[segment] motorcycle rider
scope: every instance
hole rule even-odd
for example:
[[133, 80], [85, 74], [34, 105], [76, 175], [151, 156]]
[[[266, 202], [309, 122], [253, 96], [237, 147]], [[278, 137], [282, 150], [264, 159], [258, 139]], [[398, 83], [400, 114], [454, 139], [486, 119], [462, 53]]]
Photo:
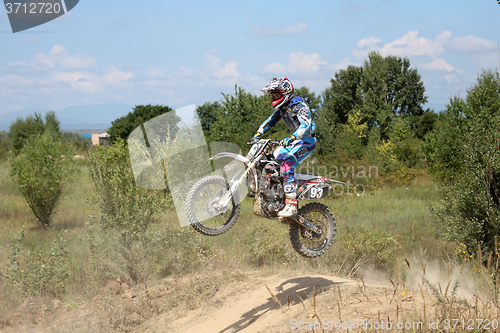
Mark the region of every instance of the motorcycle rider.
[[310, 155], [315, 148], [316, 144], [315, 129], [315, 124], [312, 118], [312, 114], [307, 104], [302, 97], [294, 96], [294, 88], [291, 82], [286, 77], [275, 78], [262, 89], [263, 92], [268, 93], [272, 96], [271, 106], [273, 107], [274, 111], [268, 119], [262, 123], [252, 141], [259, 138], [270, 129], [275, 126], [278, 121], [283, 119], [292, 134], [289, 138], [284, 138], [281, 142], [282, 147], [275, 156], [277, 160], [282, 160], [280, 171], [283, 178], [283, 187], [285, 194], [285, 207], [276, 214], [280, 217], [289, 217], [295, 215], [297, 211], [296, 189], [297, 183], [294, 172], [295, 168], [306, 158]]

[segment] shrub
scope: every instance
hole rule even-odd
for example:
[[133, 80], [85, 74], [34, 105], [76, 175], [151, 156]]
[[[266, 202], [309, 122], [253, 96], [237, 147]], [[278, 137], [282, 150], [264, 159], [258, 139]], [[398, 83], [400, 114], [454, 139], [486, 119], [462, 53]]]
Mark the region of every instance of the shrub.
[[148, 229], [151, 224], [157, 221], [159, 215], [172, 205], [172, 200], [169, 192], [165, 190], [148, 190], [136, 186], [125, 141], [118, 139], [116, 143], [111, 146], [98, 146], [90, 150], [88, 155], [91, 175], [96, 188], [96, 194], [92, 201], [100, 209], [98, 222], [105, 229], [115, 228], [120, 230], [125, 242], [140, 238]]
[[69, 268], [69, 256], [64, 243], [64, 239], [60, 238], [51, 244], [50, 254], [47, 254], [43, 251], [33, 249], [29, 252], [25, 247], [23, 242], [24, 236], [24, 231], [22, 228], [11, 245], [11, 253], [8, 258], [9, 260], [4, 274], [0, 274], [0, 281], [3, 286], [13, 288], [20, 287], [23, 292], [33, 296], [38, 295], [48, 295], [56, 298], [61, 296], [65, 291], [68, 284], [69, 276], [68, 272]]
[[[158, 244], [156, 235], [151, 232], [151, 226], [157, 222], [161, 214], [165, 213], [172, 205], [171, 193], [167, 190], [148, 190], [136, 186], [130, 162], [127, 146], [123, 140], [118, 139], [112, 146], [98, 146], [91, 149], [88, 154], [90, 171], [96, 190], [95, 194], [91, 201], [98, 209], [95, 217], [90, 218], [88, 232], [92, 254], [95, 260], [103, 259], [120, 271], [125, 272], [127, 278], [138, 281], [145, 276], [143, 272], [145, 268], [137, 264], [145, 261], [151, 253], [148, 249], [152, 249], [151, 244]], [[106, 249], [105, 259], [99, 251]]]
[[462, 157], [463, 173], [460, 178], [456, 180], [455, 185], [444, 188], [442, 200], [442, 207], [434, 209], [434, 216], [445, 225], [442, 231], [445, 237], [449, 240], [462, 242], [470, 252], [480, 248], [488, 253], [495, 250], [495, 238], [500, 236], [500, 106], [499, 98], [500, 90], [500, 73], [491, 71], [485, 71], [479, 76], [477, 84], [468, 91], [467, 104], [468, 108], [464, 108], [468, 114], [467, 131], [462, 150]]
[[499, 117], [493, 118], [485, 117], [476, 119], [472, 125], [464, 149], [464, 174], [455, 184], [444, 188], [441, 201], [442, 207], [433, 210], [434, 216], [444, 224], [442, 233], [448, 240], [461, 242], [473, 252], [477, 250], [479, 245], [483, 249], [490, 252], [494, 250], [494, 242], [495, 236], [500, 236], [500, 158], [498, 141], [500, 121]]
[[61, 195], [63, 188], [71, 178], [70, 176], [77, 170], [73, 161], [74, 149], [68, 145], [63, 143], [54, 135], [52, 131], [47, 131], [41, 135], [31, 137], [25, 144], [19, 155], [10, 159], [11, 169], [10, 175], [13, 182], [19, 186], [20, 191], [26, 200], [29, 206], [38, 220], [44, 227], [49, 225], [51, 217]]
[[369, 227], [355, 227], [345, 226], [343, 233], [339, 235], [336, 246], [340, 250], [336, 255], [337, 264], [340, 264], [340, 271], [349, 276], [353, 276], [359, 268], [365, 264], [371, 265], [382, 270], [389, 271], [392, 269], [395, 262], [395, 255], [400, 246], [394, 238], [388, 233], [374, 230]]
[[48, 111], [45, 116], [45, 123], [41, 114], [35, 112], [33, 116], [27, 116], [26, 119], [18, 118], [9, 126], [9, 135], [14, 153], [18, 153], [32, 136], [38, 136], [47, 131], [51, 131], [55, 137], [60, 138], [61, 136], [60, 127], [60, 123], [56, 118], [54, 111]]

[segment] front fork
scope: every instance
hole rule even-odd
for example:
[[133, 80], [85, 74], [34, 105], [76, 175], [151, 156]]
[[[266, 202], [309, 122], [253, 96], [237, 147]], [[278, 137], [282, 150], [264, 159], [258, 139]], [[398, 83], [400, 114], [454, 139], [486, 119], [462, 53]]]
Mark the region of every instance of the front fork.
[[317, 235], [321, 235], [322, 234], [322, 230], [313, 225], [308, 219], [304, 217], [297, 213], [296, 214], [290, 217], [284, 218], [278, 218], [281, 220], [286, 219], [290, 219], [292, 220], [301, 226], [305, 229], [311, 231]]
[[240, 185], [241, 185], [248, 175], [254, 168], [257, 163], [262, 159], [263, 155], [260, 155], [249, 164], [248, 167], [240, 177], [235, 182], [231, 183], [231, 181], [237, 177], [238, 176], [236, 176], [229, 181], [230, 185], [229, 191], [227, 191], [219, 201], [219, 206], [223, 207], [227, 205], [231, 199], [233, 195], [234, 192], [235, 194], [237, 190]]

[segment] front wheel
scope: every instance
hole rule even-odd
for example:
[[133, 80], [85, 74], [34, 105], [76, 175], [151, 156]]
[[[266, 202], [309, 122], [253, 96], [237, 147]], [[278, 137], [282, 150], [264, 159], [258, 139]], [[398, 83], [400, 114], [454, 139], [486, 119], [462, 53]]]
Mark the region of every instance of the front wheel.
[[320, 256], [328, 250], [333, 242], [336, 232], [336, 222], [332, 212], [327, 206], [319, 203], [309, 203], [299, 209], [298, 213], [302, 216], [308, 219], [311, 223], [322, 231], [321, 235], [315, 234], [308, 230], [306, 230], [294, 223], [290, 225], [289, 235], [293, 247], [297, 252], [303, 256], [312, 258]]
[[228, 181], [224, 178], [219, 176], [208, 176], [195, 183], [187, 195], [186, 204], [186, 211], [187, 217], [191, 225], [194, 229], [202, 234], [209, 236], [217, 236], [222, 234], [229, 230], [235, 223], [239, 216], [241, 205], [234, 202], [239, 200], [236, 192], [234, 193], [228, 205], [221, 207], [218, 204], [219, 201], [230, 189]]

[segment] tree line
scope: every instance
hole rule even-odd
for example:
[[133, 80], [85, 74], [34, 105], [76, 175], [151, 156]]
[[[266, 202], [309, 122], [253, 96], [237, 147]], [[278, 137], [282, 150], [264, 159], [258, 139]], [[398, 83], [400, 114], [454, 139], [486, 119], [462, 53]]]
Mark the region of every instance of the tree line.
[[[386, 57], [372, 51], [361, 66], [350, 66], [335, 73], [328, 86], [319, 96], [305, 87], [296, 87], [296, 95], [303, 97], [311, 108], [317, 127], [318, 144], [314, 156], [322, 163], [332, 163], [347, 162], [378, 166], [382, 173], [393, 174], [419, 169], [428, 171], [440, 182], [447, 185], [443, 195], [443, 205], [433, 210], [436, 218], [443, 226], [443, 234], [447, 239], [461, 241], [474, 252], [476, 247], [492, 250], [500, 230], [500, 166], [499, 161], [500, 139], [500, 78], [497, 70], [485, 70], [479, 74], [477, 81], [467, 91], [466, 96], [452, 96], [444, 109], [439, 112], [425, 108], [426, 101], [425, 88], [417, 69], [412, 68], [409, 59], [390, 55]], [[244, 151], [249, 147], [245, 144], [255, 133], [261, 123], [272, 113], [269, 96], [249, 93], [241, 87], [235, 86], [234, 94], [223, 94], [219, 101], [206, 102], [196, 109], [207, 141], [221, 141], [237, 143]], [[131, 131], [145, 122], [167, 112], [174, 111], [169, 106], [138, 105], [128, 114], [114, 121], [108, 132], [112, 142], [126, 140]], [[31, 139], [23, 134], [27, 132], [36, 133], [41, 137], [40, 130], [35, 130], [41, 119], [36, 118], [16, 122], [10, 127], [9, 138], [15, 154], [22, 155], [23, 145]], [[44, 126], [52, 135], [51, 140], [60, 140], [58, 125], [54, 115], [48, 113]], [[281, 121], [267, 136], [281, 140], [291, 134]]]

